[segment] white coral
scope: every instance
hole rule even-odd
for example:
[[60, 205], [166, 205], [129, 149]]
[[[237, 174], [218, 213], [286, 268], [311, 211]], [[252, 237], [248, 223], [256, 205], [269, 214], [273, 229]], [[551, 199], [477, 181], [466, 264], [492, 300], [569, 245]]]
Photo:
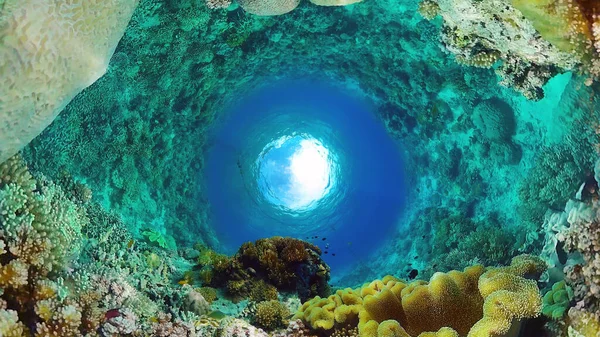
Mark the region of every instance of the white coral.
[[80, 91], [93, 83], [106, 72], [109, 60], [129, 21], [138, 0], [2, 0], [0, 8], [0, 89], [0, 163], [6, 160], [39, 134]]

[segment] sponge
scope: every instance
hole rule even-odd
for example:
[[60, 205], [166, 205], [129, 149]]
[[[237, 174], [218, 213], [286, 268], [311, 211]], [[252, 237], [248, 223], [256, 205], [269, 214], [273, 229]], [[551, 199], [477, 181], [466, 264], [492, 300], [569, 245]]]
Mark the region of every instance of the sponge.
[[105, 73], [110, 59], [127, 26], [133, 12], [139, 0], [0, 0], [0, 84], [0, 164], [12, 156], [39, 134], [78, 93], [93, 83]]

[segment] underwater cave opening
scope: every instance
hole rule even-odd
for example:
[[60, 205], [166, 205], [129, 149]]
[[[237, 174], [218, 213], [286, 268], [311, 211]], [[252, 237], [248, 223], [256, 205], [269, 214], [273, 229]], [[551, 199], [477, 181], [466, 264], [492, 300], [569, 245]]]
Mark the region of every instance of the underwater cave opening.
[[353, 266], [383, 244], [391, 235], [404, 211], [406, 191], [404, 163], [400, 144], [391, 137], [360, 90], [313, 79], [269, 81], [265, 78], [265, 85], [239, 97], [221, 113], [209, 136], [210, 147], [206, 150], [204, 178], [207, 198], [210, 204], [210, 222], [219, 242], [219, 250], [231, 254], [244, 242], [272, 236], [290, 236], [308, 241], [321, 248], [324, 260], [331, 266], [333, 275]]
[[296, 135], [292, 136], [284, 136], [266, 145], [257, 160], [256, 165], [259, 171], [258, 186], [262, 194], [271, 204], [286, 208], [291, 211], [302, 212], [310, 211], [317, 201], [326, 196], [334, 182], [332, 171], [332, 167], [335, 163], [329, 154], [329, 150], [323, 146], [320, 142], [309, 135]]

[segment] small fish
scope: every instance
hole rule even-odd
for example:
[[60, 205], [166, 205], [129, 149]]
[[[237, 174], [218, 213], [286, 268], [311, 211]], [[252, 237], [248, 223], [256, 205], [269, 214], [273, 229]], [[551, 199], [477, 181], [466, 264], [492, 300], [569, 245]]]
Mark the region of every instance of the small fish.
[[178, 282], [179, 285], [185, 285], [190, 284], [190, 280], [189, 279], [185, 279], [185, 278], [179, 281]]
[[135, 240], [131, 239], [127, 244], [127, 249], [131, 249], [134, 245], [135, 244]]
[[328, 254], [328, 251], [324, 251], [324, 254]]
[[330, 254], [333, 256], [336, 256], [336, 254], [334, 253]]
[[227, 316], [224, 313], [218, 310], [213, 310], [215, 311], [211, 311], [207, 316], [211, 318], [219, 320], [224, 318]]
[[410, 280], [414, 279], [417, 275], [418, 277], [418, 271], [419, 270], [413, 269], [407, 274], [409, 275], [407, 275]]
[[327, 239], [324, 237], [323, 236], [322, 241], [325, 241]]

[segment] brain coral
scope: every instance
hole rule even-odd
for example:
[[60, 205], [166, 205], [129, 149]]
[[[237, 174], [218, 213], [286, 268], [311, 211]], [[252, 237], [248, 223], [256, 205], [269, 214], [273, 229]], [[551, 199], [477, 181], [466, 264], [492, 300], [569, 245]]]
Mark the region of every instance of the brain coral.
[[238, 2], [241, 7], [246, 11], [252, 14], [263, 16], [269, 16], [280, 15], [285, 14], [295, 9], [299, 4], [301, 0], [239, 0]]
[[510, 139], [515, 132], [516, 124], [514, 113], [510, 105], [502, 100], [495, 98], [494, 98], [481, 101], [474, 109], [472, 117], [472, 120], [477, 129], [481, 131], [485, 138], [492, 141], [501, 141]]
[[45, 1], [29, 0], [6, 0], [0, 2], [0, 42], [0, 141], [0, 163], [8, 159], [40, 133], [79, 92], [93, 83], [105, 73], [110, 59], [127, 25], [138, 0], [49, 0]]
[[542, 305], [542, 300], [536, 282], [525, 277], [539, 277], [545, 266], [540, 259], [529, 256], [520, 256], [513, 259], [511, 266], [486, 269], [479, 265], [466, 268], [463, 272], [455, 271], [434, 274], [429, 282], [417, 281], [407, 284], [391, 276], [364, 285], [360, 288], [340, 290], [327, 298], [317, 297], [305, 303], [295, 315], [317, 331], [337, 330], [355, 324], [357, 312], [360, 337], [433, 337], [452, 336], [487, 337], [502, 336], [513, 329], [518, 329], [518, 324], [522, 319], [539, 316]]

